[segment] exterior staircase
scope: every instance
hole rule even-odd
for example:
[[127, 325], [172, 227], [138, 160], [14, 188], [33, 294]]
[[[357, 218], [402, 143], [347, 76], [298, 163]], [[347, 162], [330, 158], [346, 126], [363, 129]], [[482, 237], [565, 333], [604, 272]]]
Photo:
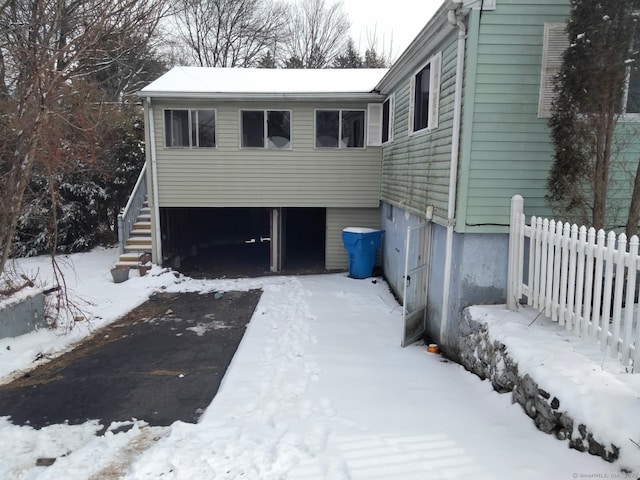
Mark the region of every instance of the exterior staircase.
[[140, 256], [146, 253], [151, 254], [152, 250], [151, 227], [151, 212], [147, 202], [146, 196], [144, 202], [139, 210], [128, 236], [125, 240], [124, 245], [124, 252], [120, 254], [116, 267], [125, 268], [137, 268], [140, 263]]

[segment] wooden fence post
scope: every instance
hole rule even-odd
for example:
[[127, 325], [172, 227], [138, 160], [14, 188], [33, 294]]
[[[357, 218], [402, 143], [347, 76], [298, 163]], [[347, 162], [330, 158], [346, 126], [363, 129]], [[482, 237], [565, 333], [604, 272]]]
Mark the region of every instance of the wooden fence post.
[[522, 195], [514, 195], [511, 200], [511, 211], [509, 241], [508, 274], [507, 283], [507, 308], [512, 311], [516, 310], [519, 299], [517, 293], [519, 289], [518, 282], [522, 282], [522, 278], [518, 278], [520, 258], [522, 254], [520, 237], [523, 233], [520, 227], [520, 221], [523, 214], [524, 201]]

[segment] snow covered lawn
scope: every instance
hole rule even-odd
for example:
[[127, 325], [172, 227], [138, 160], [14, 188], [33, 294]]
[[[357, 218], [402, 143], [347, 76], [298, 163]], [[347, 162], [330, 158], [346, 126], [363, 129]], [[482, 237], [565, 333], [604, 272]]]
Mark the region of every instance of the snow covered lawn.
[[[93, 328], [112, 321], [147, 298], [153, 290], [181, 291], [244, 290], [262, 288], [264, 293], [216, 398], [196, 425], [178, 422], [169, 427], [148, 427], [138, 421], [130, 431], [95, 437], [96, 424], [50, 426], [39, 431], [11, 425], [8, 419], [0, 419], [0, 479], [98, 479], [111, 478], [142, 479], [333, 479], [567, 479], [620, 474], [618, 465], [568, 449], [566, 444], [538, 431], [508, 395], [495, 394], [490, 385], [418, 345], [402, 349], [399, 345], [401, 310], [382, 281], [349, 279], [343, 274], [208, 281], [178, 278], [155, 267], [149, 276], [113, 285], [108, 269], [118, 254], [113, 249], [72, 256], [75, 274], [69, 277], [74, 294], [85, 299]], [[38, 353], [53, 354], [90, 332], [84, 322], [79, 322], [69, 334], [41, 331], [13, 339], [0, 340], [0, 375], [9, 378], [15, 370], [30, 366]], [[58, 457], [51, 467], [35, 467], [38, 457]], [[41, 258], [22, 261], [28, 268], [36, 269]], [[613, 400], [606, 408], [617, 408]]]

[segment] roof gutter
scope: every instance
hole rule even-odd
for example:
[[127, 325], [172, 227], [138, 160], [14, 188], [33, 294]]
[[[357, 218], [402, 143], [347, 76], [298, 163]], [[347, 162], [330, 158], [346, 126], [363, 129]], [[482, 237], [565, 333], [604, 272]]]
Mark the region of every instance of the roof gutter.
[[425, 61], [424, 53], [427, 46], [437, 46], [451, 31], [451, 26], [448, 22], [448, 12], [461, 4], [452, 0], [446, 0], [438, 10], [398, 59], [394, 63], [393, 67], [385, 74], [376, 87], [377, 91], [385, 92], [387, 87], [395, 84], [417, 68]]
[[209, 92], [181, 92], [151, 91], [144, 90], [138, 93], [139, 96], [148, 98], [195, 99], [238, 100], [244, 101], [267, 100], [330, 101], [348, 100], [351, 101], [374, 101], [379, 102], [383, 101], [385, 97], [376, 91], [368, 92], [340, 92], [330, 93], [326, 92], [318, 93], [231, 93]]

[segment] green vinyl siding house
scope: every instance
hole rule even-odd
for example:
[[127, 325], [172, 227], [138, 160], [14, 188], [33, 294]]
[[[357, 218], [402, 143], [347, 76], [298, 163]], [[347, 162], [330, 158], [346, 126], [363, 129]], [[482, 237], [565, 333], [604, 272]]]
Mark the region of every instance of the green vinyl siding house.
[[[421, 335], [421, 313], [424, 306], [426, 334], [453, 355], [457, 352], [458, 317], [463, 308], [472, 304], [505, 302], [510, 198], [519, 193], [526, 199], [526, 215], [549, 215], [544, 199], [547, 173], [551, 164], [552, 152], [546, 120], [539, 110], [540, 98], [550, 92], [544, 88], [546, 70], [542, 62], [545, 51], [545, 25], [566, 22], [569, 12], [569, 0], [497, 0], [483, 1], [445, 2], [377, 86], [377, 90], [395, 103], [392, 140], [383, 144], [381, 199], [381, 223], [384, 230], [383, 269], [392, 288], [402, 297], [405, 291], [406, 266], [424, 264], [426, 274], [419, 284], [427, 291], [414, 293], [404, 301], [416, 303], [416, 325], [407, 325], [407, 341]], [[421, 88], [432, 98], [425, 103], [436, 119], [427, 124], [416, 115], [416, 105], [425, 100], [417, 85], [425, 83], [420, 76], [426, 66], [431, 70], [430, 84]], [[424, 224], [424, 235], [407, 240], [407, 227], [417, 228]], [[414, 258], [407, 262], [406, 251]]]
[[[457, 352], [458, 321], [462, 309], [473, 304], [506, 303], [508, 239], [511, 197], [518, 194], [525, 198], [525, 215], [552, 216], [545, 201], [547, 175], [552, 164], [553, 150], [547, 125], [553, 93], [553, 78], [561, 63], [562, 52], [570, 45], [564, 29], [571, 9], [569, 0], [466, 0], [462, 2], [445, 2], [377, 86], [377, 90], [396, 105], [389, 128], [394, 134], [383, 146], [381, 201], [381, 224], [385, 232], [383, 267], [387, 280], [400, 297], [410, 294], [404, 301], [413, 304], [415, 324], [408, 323], [405, 335], [408, 341], [424, 333], [455, 357]], [[627, 205], [632, 183], [618, 170], [615, 195]], [[422, 293], [404, 287], [411, 268], [424, 265], [425, 278], [418, 278]], [[628, 137], [640, 116], [628, 108], [618, 131]], [[632, 139], [623, 154], [637, 163], [638, 142]], [[422, 102], [429, 108], [428, 116], [438, 116], [427, 123], [415, 112]], [[407, 228], [418, 231], [421, 225], [425, 233], [408, 239]], [[430, 68], [430, 81], [425, 85], [423, 71]], [[632, 92], [629, 88], [628, 105], [635, 105]], [[610, 214], [611, 226], [616, 222]]]
[[[505, 303], [506, 295], [510, 198], [517, 193], [525, 198], [525, 215], [550, 216], [545, 200], [547, 175], [553, 159], [547, 122], [553, 92], [552, 79], [568, 42], [563, 27], [569, 17], [570, 0], [447, 0], [389, 70], [289, 70], [175, 69], [141, 91], [147, 114], [149, 193], [152, 212], [154, 261], [162, 262], [201, 243], [218, 244], [230, 238], [270, 238], [268, 260], [272, 271], [280, 271], [287, 261], [289, 245], [287, 225], [307, 222], [318, 238], [325, 269], [347, 269], [347, 258], [339, 235], [344, 226], [380, 227], [385, 231], [381, 261], [386, 280], [404, 304], [405, 331], [403, 345], [426, 335], [454, 357], [457, 353], [458, 320], [463, 308], [471, 304]], [[200, 227], [184, 230], [180, 230], [194, 222]]]

